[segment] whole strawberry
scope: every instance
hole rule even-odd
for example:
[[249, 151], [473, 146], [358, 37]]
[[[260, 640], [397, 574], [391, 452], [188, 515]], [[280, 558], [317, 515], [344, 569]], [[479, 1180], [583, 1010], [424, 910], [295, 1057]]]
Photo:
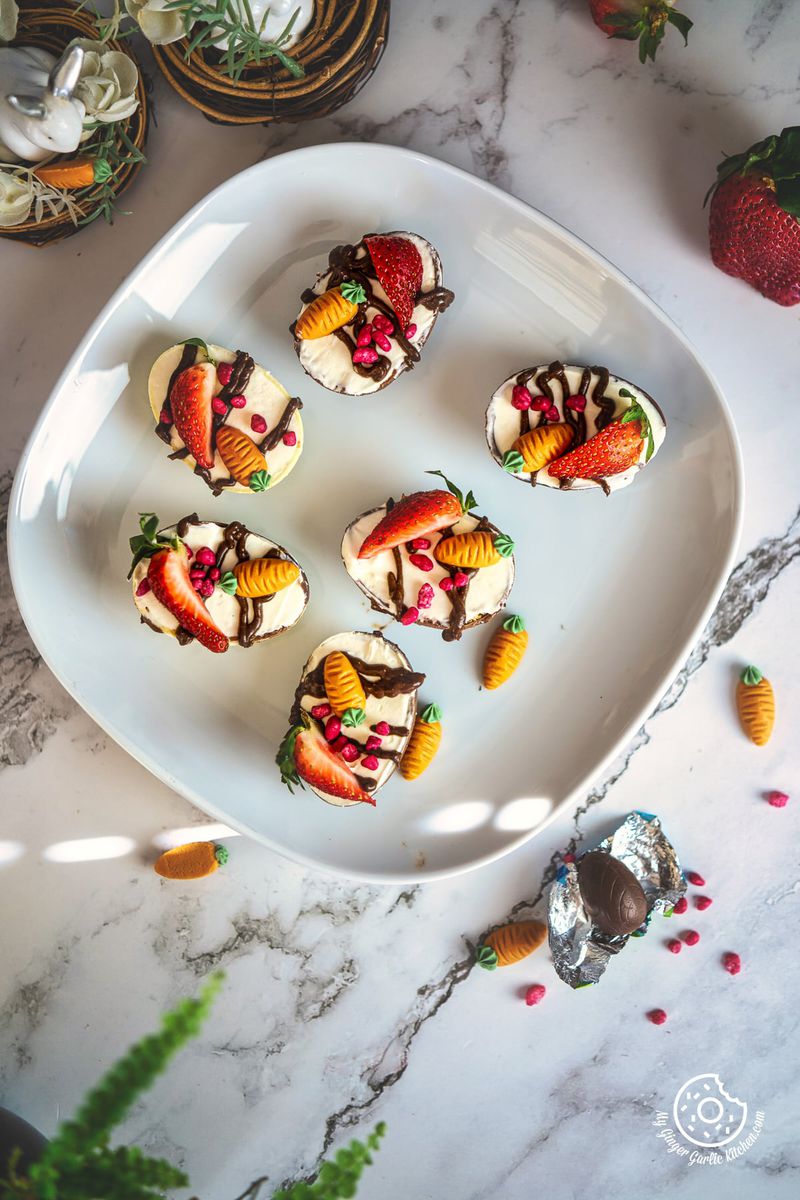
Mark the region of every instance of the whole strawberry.
[[719, 269], [750, 284], [764, 296], [783, 306], [791, 306], [800, 302], [800, 125], [764, 139], [742, 154], [726, 157], [717, 169], [718, 177], [712, 191], [709, 226], [711, 259]]
[[674, 25], [684, 37], [685, 45], [693, 22], [686, 16], [673, 8], [674, 0], [653, 0], [649, 3], [638, 0], [588, 0], [594, 23], [609, 36], [639, 42], [639, 57], [642, 64], [649, 58], [654, 61], [657, 49], [664, 36], [668, 24]]

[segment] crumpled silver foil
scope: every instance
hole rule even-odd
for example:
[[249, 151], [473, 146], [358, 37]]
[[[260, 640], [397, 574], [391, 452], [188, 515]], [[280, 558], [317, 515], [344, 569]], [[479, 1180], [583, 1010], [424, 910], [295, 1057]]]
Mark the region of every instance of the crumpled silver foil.
[[629, 936], [643, 936], [654, 913], [668, 913], [686, 890], [686, 884], [675, 849], [663, 833], [659, 817], [652, 814], [633, 811], [613, 834], [594, 848], [608, 853], [625, 864], [643, 887], [647, 904], [647, 915], [644, 925], [632, 934], [610, 936], [593, 925], [583, 906], [578, 883], [577, 864], [569, 861], [560, 867], [549, 896], [548, 921], [549, 944], [557, 974], [574, 989], [598, 982], [611, 958], [626, 946]]

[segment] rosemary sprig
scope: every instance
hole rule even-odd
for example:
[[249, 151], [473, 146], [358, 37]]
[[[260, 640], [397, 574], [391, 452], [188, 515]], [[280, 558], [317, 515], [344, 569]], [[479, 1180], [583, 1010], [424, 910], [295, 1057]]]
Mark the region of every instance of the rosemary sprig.
[[[92, 199], [95, 205], [79, 224], [87, 225], [102, 216], [109, 224], [113, 224], [115, 215], [129, 215], [127, 210], [118, 209], [116, 202], [116, 178], [119, 171], [125, 165], [146, 161], [145, 156], [128, 135], [122, 121], [98, 126], [101, 135], [96, 140], [90, 139], [84, 148], [108, 163], [109, 172], [106, 178], [76, 193], [77, 199]], [[116, 138], [118, 134], [121, 146], [117, 145]]]
[[289, 39], [300, 10], [294, 12], [283, 30], [273, 41], [263, 41], [262, 36], [270, 9], [266, 9], [257, 26], [249, 0], [168, 0], [164, 9], [179, 12], [183, 18], [187, 43], [185, 53], [187, 60], [196, 49], [217, 48], [216, 43], [224, 41], [222, 70], [236, 82], [240, 79], [245, 68], [250, 65], [259, 65], [275, 57], [293, 78], [302, 78], [305, 73], [303, 67], [283, 49]]

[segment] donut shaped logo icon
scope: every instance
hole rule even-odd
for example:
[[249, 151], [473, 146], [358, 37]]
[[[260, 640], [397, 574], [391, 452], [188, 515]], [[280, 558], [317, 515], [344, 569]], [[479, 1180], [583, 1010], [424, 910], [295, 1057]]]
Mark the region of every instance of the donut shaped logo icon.
[[747, 1104], [728, 1094], [718, 1075], [713, 1073], [704, 1073], [696, 1076], [686, 1082], [679, 1090], [674, 1101], [673, 1116], [676, 1127], [686, 1140], [698, 1146], [719, 1147], [726, 1145], [741, 1133], [747, 1118]]

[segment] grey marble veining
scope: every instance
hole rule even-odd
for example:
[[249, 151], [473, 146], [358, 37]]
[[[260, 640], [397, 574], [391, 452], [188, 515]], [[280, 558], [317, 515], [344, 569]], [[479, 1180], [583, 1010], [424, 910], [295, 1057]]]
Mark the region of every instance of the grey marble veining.
[[[390, 45], [377, 75], [352, 105], [324, 121], [297, 127], [225, 130], [207, 124], [156, 80], [157, 127], [124, 225], [92, 231], [41, 252], [4, 244], [4, 269], [15, 304], [0, 333], [10, 387], [3, 397], [0, 506], [4, 515], [13, 469], [39, 409], [84, 328], [142, 254], [210, 187], [259, 158], [318, 141], [375, 140], [410, 146], [466, 168], [533, 203], [605, 253], [652, 295], [689, 335], [719, 380], [735, 415], [746, 459], [748, 500], [740, 558], [714, 615], [674, 684], [620, 757], [577, 805], [522, 850], [474, 875], [424, 887], [379, 888], [313, 875], [241, 839], [231, 840], [231, 865], [200, 887], [159, 881], [150, 870], [158, 834], [207, 821], [124, 754], [66, 695], [39, 659], [16, 610], [7, 570], [0, 573], [0, 852], [3, 954], [0, 976], [0, 1100], [49, 1132], [120, 1049], [212, 970], [222, 966], [228, 981], [204, 1033], [131, 1116], [124, 1133], [185, 1167], [204, 1200], [231, 1200], [261, 1177], [271, 1186], [311, 1174], [327, 1150], [385, 1118], [390, 1133], [359, 1193], [364, 1197], [528, 1200], [542, 1189], [559, 1200], [592, 1194], [695, 1200], [787, 1200], [798, 1192], [797, 965], [775, 951], [798, 921], [797, 796], [781, 811], [764, 804], [766, 789], [797, 790], [798, 637], [800, 528], [795, 441], [788, 433], [795, 403], [797, 310], [781, 310], [714, 270], [707, 257], [702, 199], [719, 157], [796, 120], [800, 8], [779, 0], [684, 0], [696, 23], [687, 51], [671, 36], [654, 66], [641, 69], [632, 48], [607, 42], [589, 22], [582, 0], [394, 1]], [[543, 955], [494, 975], [473, 969], [473, 947], [507, 918], [538, 914], [560, 852], [595, 842], [634, 807], [660, 812], [686, 866], [706, 873], [713, 907], [629, 946], [596, 991], [569, 993]], [[651, 1123], [684, 1079], [712, 1070], [766, 1117], [764, 1132], [746, 1156], [728, 1165], [691, 1167], [666, 1151]], [[780, 732], [763, 752], [736, 736], [730, 705], [734, 671], [748, 660], [767, 664], [778, 694]], [[45, 857], [52, 843], [94, 835], [127, 838], [130, 849], [116, 859], [60, 865]], [[673, 958], [663, 940], [689, 924], [701, 931], [701, 943]], [[43, 338], [39, 319], [44, 288], [61, 298]], [[733, 980], [718, 965], [729, 948], [742, 953], [744, 972]], [[528, 1010], [520, 997], [532, 981], [547, 984], [545, 1002]], [[643, 1018], [656, 1005], [670, 1013], [661, 1029]]]

